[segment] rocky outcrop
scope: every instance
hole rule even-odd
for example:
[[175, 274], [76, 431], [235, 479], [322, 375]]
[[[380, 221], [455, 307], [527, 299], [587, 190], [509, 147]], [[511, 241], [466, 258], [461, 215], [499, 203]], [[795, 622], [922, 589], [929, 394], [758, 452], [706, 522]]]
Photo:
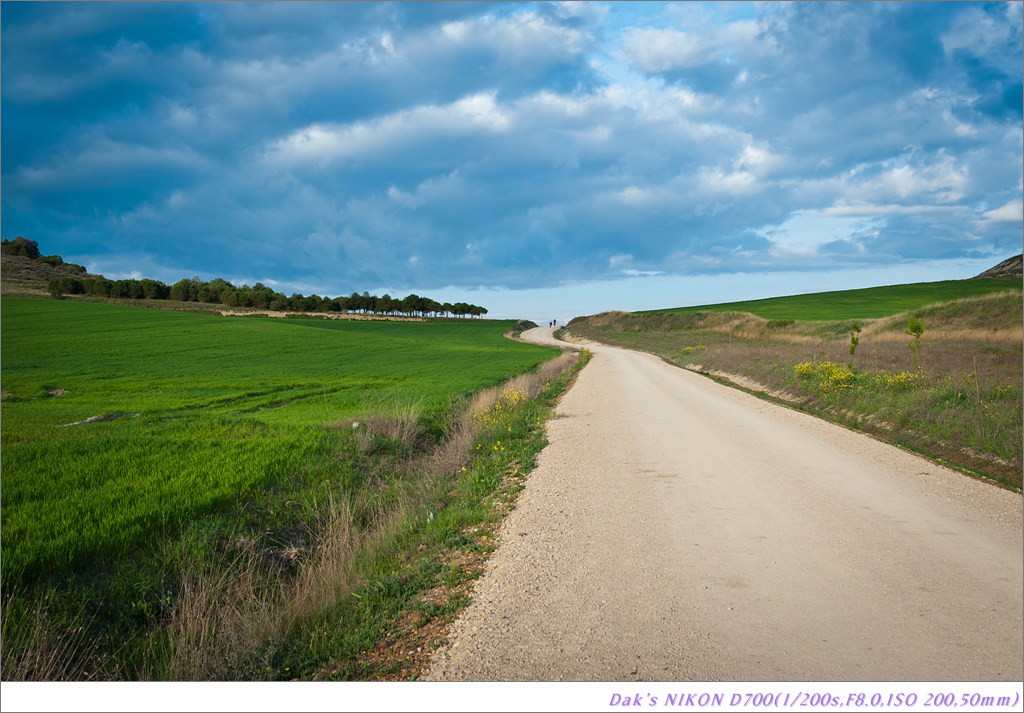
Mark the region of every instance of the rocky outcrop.
[[1024, 254], [1014, 256], [983, 272], [971, 279], [1024, 279]]

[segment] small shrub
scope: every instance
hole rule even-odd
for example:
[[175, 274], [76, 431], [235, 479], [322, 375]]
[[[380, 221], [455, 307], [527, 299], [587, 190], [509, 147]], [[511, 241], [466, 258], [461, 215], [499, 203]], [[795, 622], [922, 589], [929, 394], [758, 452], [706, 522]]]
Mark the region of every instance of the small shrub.
[[819, 390], [826, 394], [835, 393], [852, 387], [855, 381], [855, 376], [850, 367], [845, 364], [830, 362], [824, 362], [818, 365], [819, 381]]
[[893, 373], [881, 372], [876, 376], [877, 382], [883, 387], [889, 390], [898, 392], [909, 391], [915, 388], [921, 381], [921, 377], [919, 373], [915, 372], [902, 371], [897, 373]]
[[920, 339], [924, 331], [924, 326], [922, 320], [916, 317], [909, 318], [906, 330], [906, 334], [913, 336], [915, 340], [907, 347], [912, 351], [913, 357], [914, 368], [919, 370], [919, 361]]
[[794, 371], [798, 377], [805, 380], [816, 379], [818, 383], [818, 390], [824, 395], [835, 394], [852, 387], [856, 380], [856, 376], [851, 367], [845, 364], [827, 361], [816, 364], [812, 362], [803, 362], [796, 365]]
[[816, 368], [813, 362], [801, 362], [794, 367], [794, 370], [797, 376], [804, 379], [808, 379], [814, 376], [816, 372]]

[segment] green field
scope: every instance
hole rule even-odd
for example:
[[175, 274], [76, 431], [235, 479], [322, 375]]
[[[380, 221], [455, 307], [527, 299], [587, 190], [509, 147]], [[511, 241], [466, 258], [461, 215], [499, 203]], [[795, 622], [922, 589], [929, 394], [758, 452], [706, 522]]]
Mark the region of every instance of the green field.
[[[253, 543], [262, 578], [316, 548], [330, 530], [331, 512], [347, 512], [356, 531], [373, 532], [421, 486], [403, 464], [440, 441], [471, 395], [539, 365], [558, 351], [504, 339], [514, 322], [467, 320], [411, 322], [244, 318], [134, 308], [89, 302], [5, 297], [2, 302], [2, 567], [5, 641], [34, 652], [42, 621], [49, 632], [87, 631], [88, 640], [60, 645], [52, 659], [77, 657], [75, 676], [133, 678], [167, 675], [166, 655], [151, 636], [178, 612], [183, 576], [230, 567], [239, 543]], [[367, 419], [381, 427], [367, 431]]]
[[889, 316], [939, 302], [984, 295], [1011, 289], [1022, 290], [1022, 283], [1018, 280], [953, 280], [837, 291], [668, 309], [649, 310], [644, 313], [748, 312], [766, 319], [816, 321], [860, 319], [869, 319]]
[[5, 582], [28, 580], [123, 555], [153, 537], [175, 535], [191, 520], [299, 479], [356, 478], [344, 462], [330, 456], [345, 436], [327, 427], [343, 419], [413, 403], [426, 424], [438, 421], [453, 400], [537, 365], [553, 350], [512, 342], [501, 336], [512, 324], [468, 320], [421, 323], [230, 318], [30, 298], [6, 298], [2, 305], [3, 571]]

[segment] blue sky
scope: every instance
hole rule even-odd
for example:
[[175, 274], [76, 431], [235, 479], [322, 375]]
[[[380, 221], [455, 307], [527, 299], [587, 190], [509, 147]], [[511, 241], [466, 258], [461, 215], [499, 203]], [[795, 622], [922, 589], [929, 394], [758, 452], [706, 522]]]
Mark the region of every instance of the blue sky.
[[4, 3], [2, 17], [2, 234], [34, 238], [43, 249], [113, 278], [137, 274], [170, 282], [194, 275], [330, 296], [365, 290], [476, 302], [496, 316], [559, 319], [610, 309], [643, 309], [902, 282], [967, 278], [1022, 249], [1022, 3], [383, 3]]

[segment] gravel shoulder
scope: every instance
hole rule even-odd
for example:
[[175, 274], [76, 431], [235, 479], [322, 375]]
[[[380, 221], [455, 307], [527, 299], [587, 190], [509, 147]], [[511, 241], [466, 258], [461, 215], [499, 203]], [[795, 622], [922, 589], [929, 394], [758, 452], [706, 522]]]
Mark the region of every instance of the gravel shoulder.
[[[861, 681], [1022, 680], [1024, 594], [1021, 496], [978, 482], [886, 444], [670, 366], [650, 355], [594, 344], [594, 356], [549, 422], [549, 442], [500, 534], [500, 544], [475, 588], [472, 601], [434, 657], [425, 681], [756, 681], [760, 680]], [[541, 328], [524, 333], [526, 340], [550, 342], [553, 330]]]

